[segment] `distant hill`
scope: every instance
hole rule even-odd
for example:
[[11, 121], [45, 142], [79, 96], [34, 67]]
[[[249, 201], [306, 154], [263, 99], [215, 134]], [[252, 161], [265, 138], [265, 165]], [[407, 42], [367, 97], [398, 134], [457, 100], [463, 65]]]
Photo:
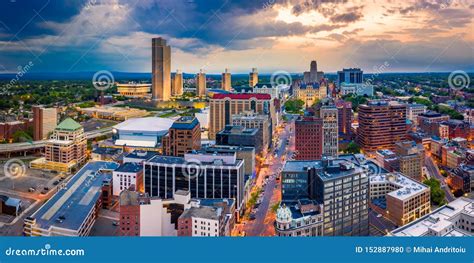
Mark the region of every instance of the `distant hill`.
[[[91, 80], [96, 71], [92, 72], [46, 72], [42, 73], [34, 72], [28, 72], [21, 77], [21, 80]], [[112, 71], [115, 81], [126, 80], [142, 80], [147, 79], [151, 80], [151, 73], [145, 73], [123, 72]], [[411, 76], [415, 75], [428, 76], [438, 76], [449, 75], [449, 72], [436, 72], [414, 73], [402, 73], [404, 72], [393, 73], [387, 72], [389, 73], [382, 73], [378, 74], [370, 73], [364, 73], [364, 77], [379, 76]], [[9, 73], [5, 74], [0, 74], [0, 80], [10, 80], [16, 78], [16, 73]], [[233, 79], [248, 78], [248, 74], [232, 74]], [[207, 77], [210, 77], [214, 79], [221, 79], [221, 74], [207, 74]], [[330, 72], [324, 74], [330, 79], [336, 78], [336, 73]], [[184, 79], [193, 78], [196, 74], [183, 73]], [[259, 76], [263, 78], [270, 78], [271, 73], [260, 73]], [[291, 73], [292, 77], [302, 77], [302, 73]]]
[[[30, 72], [21, 77], [22, 80], [89, 80], [93, 77], [96, 72], [46, 72], [44, 73]], [[112, 71], [113, 76], [116, 81], [118, 80], [149, 79], [151, 80], [151, 73], [144, 73], [122, 72], [118, 72]], [[0, 74], [0, 80], [9, 80], [13, 78], [16, 78], [16, 74], [12, 73], [5, 74]], [[207, 74], [207, 77], [211, 77], [217, 79], [221, 78], [221, 74]], [[232, 74], [232, 76], [237, 78], [242, 77], [248, 78], [248, 74]], [[193, 78], [196, 74], [183, 73], [183, 78]], [[267, 76], [271, 76], [271, 74], [260, 74], [261, 77]]]

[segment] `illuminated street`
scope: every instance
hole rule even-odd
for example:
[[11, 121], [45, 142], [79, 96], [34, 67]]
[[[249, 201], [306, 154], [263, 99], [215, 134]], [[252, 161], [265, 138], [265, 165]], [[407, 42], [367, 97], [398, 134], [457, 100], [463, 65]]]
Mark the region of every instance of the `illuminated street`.
[[[245, 219], [235, 228], [234, 234], [238, 235], [244, 231], [247, 236], [274, 236], [274, 231], [273, 224], [275, 217], [275, 213], [271, 210], [272, 206], [279, 203], [281, 199], [281, 186], [280, 182], [277, 178], [282, 168], [286, 162], [292, 155], [294, 151], [294, 120], [292, 117], [285, 125], [279, 136], [278, 144], [273, 147], [274, 151], [269, 152], [267, 158], [269, 166], [261, 169], [256, 181], [256, 188], [263, 188], [261, 202], [257, 209], [251, 209], [252, 212], [247, 212]], [[251, 220], [247, 220], [249, 213], [255, 213], [255, 219]], [[286, 144], [287, 139], [289, 139], [289, 145]]]

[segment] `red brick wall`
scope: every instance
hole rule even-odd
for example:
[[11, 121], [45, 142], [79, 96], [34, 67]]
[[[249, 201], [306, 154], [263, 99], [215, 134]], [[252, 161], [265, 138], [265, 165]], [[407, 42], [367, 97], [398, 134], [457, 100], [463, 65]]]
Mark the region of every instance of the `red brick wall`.
[[178, 236], [192, 236], [192, 219], [190, 218], [179, 218], [178, 221]]
[[121, 236], [140, 236], [140, 206], [138, 205], [134, 206], [132, 205], [130, 206], [120, 206], [120, 210], [119, 227], [120, 227], [119, 234]]
[[302, 120], [297, 120], [295, 123], [295, 133], [296, 159], [299, 160], [314, 160], [321, 159], [322, 155], [322, 130], [323, 124], [322, 119], [313, 117], [306, 117]]

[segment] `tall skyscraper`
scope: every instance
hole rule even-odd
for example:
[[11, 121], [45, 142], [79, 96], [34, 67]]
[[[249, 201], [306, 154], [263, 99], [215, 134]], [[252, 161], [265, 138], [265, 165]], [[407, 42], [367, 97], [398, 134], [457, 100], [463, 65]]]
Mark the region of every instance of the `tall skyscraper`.
[[206, 75], [202, 69], [201, 69], [199, 73], [197, 74], [196, 75], [196, 96], [202, 97], [205, 96], [206, 92]]
[[341, 70], [343, 71], [338, 71], [337, 74], [337, 82], [339, 88], [341, 84], [341, 83], [352, 84], [358, 84], [363, 83], [363, 71], [359, 68], [350, 68], [346, 69]]
[[258, 75], [257, 68], [252, 68], [252, 72], [249, 73], [249, 86], [252, 87], [253, 87], [258, 84]]
[[171, 91], [171, 50], [170, 46], [166, 44], [166, 40], [160, 37], [158, 38], [153, 38], [152, 41], [152, 99], [155, 100], [167, 101], [170, 99]]
[[308, 72], [304, 72], [304, 82], [307, 83], [316, 83], [320, 82], [323, 78], [324, 76], [324, 72], [320, 71], [318, 71], [317, 65], [317, 61], [312, 60], [310, 64], [310, 71]]
[[380, 149], [394, 149], [395, 143], [404, 140], [406, 135], [406, 105], [395, 102], [392, 102], [380, 100], [373, 100], [364, 105], [359, 105], [358, 110], [358, 117], [359, 127], [357, 131], [357, 139], [359, 144], [364, 151], [373, 152]]
[[310, 66], [310, 81], [312, 82], [316, 82], [317, 80], [317, 62], [315, 61], [311, 61]]
[[39, 106], [32, 106], [33, 114], [33, 124], [34, 122], [33, 131], [33, 140], [37, 141], [38, 140], [42, 140], [47, 138], [49, 133], [50, 133], [56, 128], [57, 122], [57, 108], [46, 108]]
[[320, 109], [320, 118], [322, 119], [323, 123], [322, 141], [323, 145], [323, 155], [328, 156], [337, 157], [338, 153], [338, 110], [334, 104], [331, 102], [326, 105], [323, 105]]
[[322, 158], [323, 150], [322, 134], [323, 132], [323, 119], [312, 116], [304, 116], [295, 121], [295, 145], [296, 155], [295, 159], [300, 160], [319, 160]]
[[230, 91], [231, 89], [231, 74], [226, 67], [224, 74], [223, 72], [222, 75], [221, 88], [226, 91]]
[[178, 69], [172, 78], [172, 87], [171, 91], [173, 96], [179, 96], [183, 94], [183, 83], [184, 83], [183, 79], [183, 75], [181, 71], [179, 70]]

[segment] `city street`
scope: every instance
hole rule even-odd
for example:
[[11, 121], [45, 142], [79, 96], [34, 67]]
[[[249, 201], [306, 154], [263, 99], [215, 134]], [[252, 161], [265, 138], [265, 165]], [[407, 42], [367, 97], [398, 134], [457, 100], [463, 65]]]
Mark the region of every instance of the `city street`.
[[[279, 138], [278, 142], [268, 154], [266, 159], [268, 163], [268, 167], [262, 168], [257, 178], [256, 183], [257, 188], [261, 187], [263, 191], [260, 205], [255, 212], [255, 219], [243, 222], [244, 224], [242, 228], [248, 236], [273, 236], [274, 234], [273, 224], [275, 217], [274, 213], [271, 211], [271, 207], [279, 202], [281, 197], [281, 183], [277, 178], [286, 161], [290, 158], [294, 150], [294, 124], [293, 126], [294, 121], [292, 118], [284, 127], [280, 134], [276, 136]], [[289, 143], [287, 146], [287, 139], [289, 139]], [[266, 177], [268, 178], [266, 184], [265, 181]]]
[[425, 160], [425, 164], [431, 176], [435, 176], [433, 177], [440, 181], [441, 187], [445, 193], [445, 197], [448, 202], [454, 201], [455, 199], [448, 186], [445, 181], [445, 177], [442, 176], [437, 166], [434, 162], [432, 158], [426, 155]]

